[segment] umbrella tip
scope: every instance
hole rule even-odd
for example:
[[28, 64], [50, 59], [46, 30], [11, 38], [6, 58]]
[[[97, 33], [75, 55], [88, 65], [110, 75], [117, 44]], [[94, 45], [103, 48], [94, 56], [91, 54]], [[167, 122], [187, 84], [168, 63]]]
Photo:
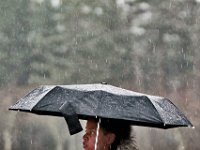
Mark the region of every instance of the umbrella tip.
[[189, 128], [195, 129], [195, 126], [192, 124], [188, 125]]
[[103, 84], [107, 85], [109, 83], [105, 82], [101, 82], [101, 84]]

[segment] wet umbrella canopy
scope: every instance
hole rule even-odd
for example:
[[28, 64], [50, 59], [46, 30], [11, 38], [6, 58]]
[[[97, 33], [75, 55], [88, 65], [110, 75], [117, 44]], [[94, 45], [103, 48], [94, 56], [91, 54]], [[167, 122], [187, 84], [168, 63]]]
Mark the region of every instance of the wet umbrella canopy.
[[75, 134], [82, 130], [79, 119], [86, 119], [89, 117], [93, 117], [108, 118], [117, 119], [130, 122], [130, 124], [134, 125], [154, 127], [163, 128], [167, 128], [183, 126], [193, 126], [190, 122], [178, 109], [174, 104], [167, 99], [162, 97], [147, 95], [127, 90], [110, 85], [104, 84], [82, 84], [78, 85], [70, 85], [48, 86], [42, 86], [35, 89], [28, 94], [24, 97], [20, 99], [17, 103], [9, 108], [11, 110], [17, 110], [30, 112], [38, 114], [45, 115], [64, 116], [67, 122], [69, 128], [70, 134]]

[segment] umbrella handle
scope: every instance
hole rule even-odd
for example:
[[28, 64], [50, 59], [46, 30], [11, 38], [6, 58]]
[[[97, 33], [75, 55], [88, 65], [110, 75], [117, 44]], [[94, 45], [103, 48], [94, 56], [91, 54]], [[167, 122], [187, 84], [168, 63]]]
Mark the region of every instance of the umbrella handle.
[[78, 118], [78, 115], [76, 114], [74, 106], [69, 102], [65, 102], [59, 109], [60, 111], [64, 117], [67, 123], [70, 134], [71, 135], [75, 134], [83, 130], [83, 129]]

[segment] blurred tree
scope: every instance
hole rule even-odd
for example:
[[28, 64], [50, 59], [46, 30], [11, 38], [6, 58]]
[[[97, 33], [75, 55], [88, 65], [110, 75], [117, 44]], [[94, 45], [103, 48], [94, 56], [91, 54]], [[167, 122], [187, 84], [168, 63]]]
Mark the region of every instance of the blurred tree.
[[[187, 105], [186, 90], [192, 87], [197, 94], [189, 97], [195, 101], [199, 99], [200, 79], [200, 70], [199, 65], [200, 61], [199, 44], [199, 25], [200, 17], [199, 0], [190, 0], [174, 1], [170, 0], [164, 1], [152, 0], [154, 1], [138, 0], [102, 0], [100, 1], [88, 0], [83, 1], [79, 0], [1, 0], [0, 3], [0, 72], [0, 86], [4, 87], [14, 82], [18, 85], [37, 84], [64, 84], [79, 83], [100, 82], [105, 81], [114, 85], [126, 84], [128, 87], [151, 93], [170, 93], [173, 91], [181, 92], [182, 96], [180, 99], [186, 101], [181, 105]], [[158, 147], [170, 145], [176, 149], [178, 146], [173, 142], [173, 135], [167, 144], [162, 144], [165, 142], [160, 140], [161, 145], [151, 144], [155, 147]], [[199, 103], [190, 104], [192, 109], [191, 114], [198, 116], [198, 109]], [[192, 148], [191, 139], [184, 141], [184, 146], [189, 149], [196, 149], [196, 145]], [[31, 129], [25, 125], [18, 124], [25, 132], [29, 132], [41, 129]], [[24, 147], [31, 143], [32, 136], [27, 138]], [[4, 141], [2, 132], [0, 132], [0, 147]], [[1, 125], [0, 131], [4, 131], [5, 125]], [[19, 143], [14, 141], [18, 148], [21, 149]], [[6, 122], [6, 118], [2, 117], [1, 121]], [[198, 139], [199, 135], [195, 133], [195, 138]], [[37, 142], [38, 145], [47, 146], [41, 143]], [[15, 134], [19, 134], [19, 131], [14, 131]], [[14, 140], [18, 140], [15, 135]], [[157, 135], [157, 140], [161, 137]], [[48, 139], [43, 142], [48, 143]]]
[[[30, 50], [30, 48], [28, 44], [27, 39], [30, 29], [29, 20], [30, 16], [29, 9], [29, 0], [16, 0], [12, 1], [8, 0], [10, 1], [2, 1], [0, 2], [1, 12], [4, 24], [1, 24], [0, 28], [1, 38], [0, 42], [2, 43], [1, 48], [1, 57], [0, 62], [1, 60], [0, 79], [0, 85], [4, 85], [4, 84], [14, 80], [16, 81], [16, 76], [22, 72], [25, 72], [22, 70], [28, 69], [30, 69], [23, 66], [21, 66], [21, 64], [24, 60], [25, 57], [29, 54]], [[23, 74], [24, 79], [19, 81], [19, 83], [26, 82], [27, 78], [27, 74]], [[12, 6], [14, 5], [15, 7]]]
[[[134, 50], [135, 55], [139, 56], [137, 64], [139, 65], [139, 75], [142, 75], [142, 87], [146, 90], [153, 92], [155, 90], [151, 87], [157, 87], [157, 91], [161, 90], [170, 92], [172, 90], [179, 88], [187, 88], [190, 81], [187, 77], [192, 74], [193, 68], [193, 60], [191, 59], [194, 55], [194, 44], [190, 34], [192, 29], [191, 26], [195, 22], [190, 20], [195, 17], [190, 14], [195, 14], [195, 1], [191, 2], [187, 0], [185, 0], [184, 6], [182, 1], [167, 1], [159, 2], [155, 0], [150, 2], [142, 1], [133, 1], [131, 4], [128, 17], [132, 24], [131, 31], [134, 36], [133, 40], [135, 41]], [[190, 13], [187, 15], [183, 16], [185, 13]], [[193, 12], [188, 12], [189, 9]]]
[[[98, 2], [89, 0], [84, 2], [78, 1], [64, 1], [60, 7], [51, 5], [50, 1], [45, 1], [40, 4], [40, 9], [37, 9], [37, 2], [33, 6], [33, 20], [31, 24], [34, 28], [35, 25], [35, 30], [31, 31], [31, 42], [33, 50], [31, 51], [32, 56], [28, 55], [22, 65], [26, 68], [31, 68], [31, 73], [29, 76], [28, 83], [37, 83], [42, 84], [47, 83], [58, 84], [80, 82], [78, 83], [107, 81], [112, 82], [117, 80], [121, 82], [125, 79], [133, 78], [133, 69], [130, 68], [133, 66], [133, 60], [130, 55], [132, 44], [131, 36], [127, 29], [128, 23], [125, 17], [122, 17], [121, 10], [117, 8], [115, 1], [104, 1]], [[24, 74], [28, 74], [23, 72], [20, 79], [24, 79]], [[26, 65], [30, 63], [30, 67]]]
[[[3, 136], [3, 132], [0, 132], [0, 149], [4, 150], [2, 149], [4, 149], [4, 143]], [[0, 128], [1, 128], [1, 127], [0, 126]]]
[[[54, 6], [50, 1], [43, 1], [39, 2], [35, 1], [29, 2], [26, 0], [21, 0], [15, 12], [13, 25], [4, 27], [2, 31], [8, 36], [7, 43], [3, 42], [8, 51], [3, 53], [4, 59], [0, 59], [4, 64], [1, 72], [1, 80], [8, 81], [4, 78], [13, 78], [18, 75], [17, 84], [21, 85], [29, 83], [49, 84], [57, 83], [64, 84], [78, 82], [97, 82], [106, 81], [112, 83], [118, 81], [118, 85], [124, 81], [128, 81], [142, 78], [142, 87], [147, 90], [151, 90], [151, 85], [155, 84], [155, 80], [158, 80], [157, 84], [165, 89], [186, 87], [188, 84], [187, 77], [192, 71], [193, 67], [193, 63], [191, 59], [193, 55], [193, 44], [191, 39], [189, 26], [193, 23], [190, 16], [183, 18], [177, 18], [177, 14], [181, 13], [182, 9], [176, 9], [176, 6], [186, 9], [184, 5], [179, 6], [180, 2], [173, 3], [169, 1], [158, 3], [155, 9], [155, 1], [148, 3], [144, 1], [136, 1], [132, 3], [129, 9], [129, 13], [124, 15], [124, 9], [119, 7], [115, 1], [102, 1], [100, 2], [88, 0], [84, 2], [78, 1], [63, 1], [58, 5]], [[188, 6], [192, 12], [193, 4], [188, 2]], [[9, 77], [4, 75], [9, 73]], [[10, 59], [6, 58], [11, 55]], [[167, 4], [170, 8], [166, 8]], [[31, 20], [29, 19], [31, 14]]]
[[34, 123], [29, 120], [31, 119], [27, 119], [29, 121], [26, 121], [26, 120], [27, 116], [24, 116], [23, 121], [19, 120], [16, 120], [15, 123], [14, 131], [11, 133], [13, 134], [12, 139], [13, 143], [12, 144], [12, 150], [26, 149], [33, 150], [37, 149], [38, 150], [54, 150], [56, 149], [56, 145], [55, 140], [48, 128], [43, 126], [39, 123], [34, 122]]

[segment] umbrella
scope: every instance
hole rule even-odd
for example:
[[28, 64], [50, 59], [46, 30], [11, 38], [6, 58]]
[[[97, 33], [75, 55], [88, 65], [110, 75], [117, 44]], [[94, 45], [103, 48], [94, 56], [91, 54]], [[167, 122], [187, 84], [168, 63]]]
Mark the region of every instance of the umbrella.
[[9, 108], [11, 110], [16, 110], [29, 112], [44, 115], [63, 116], [66, 121], [71, 135], [79, 132], [83, 129], [80, 124], [79, 119], [86, 119], [89, 117], [93, 117], [115, 119], [129, 122], [131, 125], [135, 125], [152, 127], [163, 128], [165, 129], [175, 127], [192, 126], [191, 122], [187, 119], [184, 115], [169, 99], [162, 97], [143, 94], [106, 84], [78, 84], [76, 85], [51, 85], [41, 86], [35, 89], [29, 93], [24, 97], [17, 101], [17, 103]]

